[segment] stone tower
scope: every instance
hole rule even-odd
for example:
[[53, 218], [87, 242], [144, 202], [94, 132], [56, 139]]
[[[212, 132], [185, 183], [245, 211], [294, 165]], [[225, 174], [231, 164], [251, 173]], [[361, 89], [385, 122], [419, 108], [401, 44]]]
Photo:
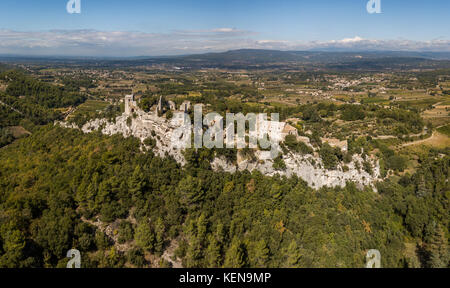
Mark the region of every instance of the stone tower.
[[157, 111], [159, 112], [163, 112], [162, 101], [162, 97], [161, 95], [158, 103]]
[[125, 114], [130, 115], [133, 113], [134, 113], [134, 109], [135, 105], [134, 95], [126, 95], [125, 98]]

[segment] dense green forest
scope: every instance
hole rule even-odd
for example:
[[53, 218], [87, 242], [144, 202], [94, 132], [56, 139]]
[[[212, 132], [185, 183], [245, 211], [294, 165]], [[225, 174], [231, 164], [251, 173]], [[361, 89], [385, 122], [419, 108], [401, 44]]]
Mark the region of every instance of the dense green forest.
[[9, 70], [0, 74], [0, 80], [6, 81], [7, 87], [5, 92], [0, 92], [0, 147], [10, 144], [14, 139], [13, 135], [7, 127], [12, 126], [22, 126], [28, 129], [32, 129], [36, 125], [44, 125], [62, 119], [62, 111], [58, 111], [54, 108], [66, 108], [69, 106], [80, 104], [86, 100], [86, 96], [67, 88], [60, 87], [37, 80], [24, 74], [18, 70]]
[[75, 92], [68, 88], [69, 86], [59, 87], [54, 85], [39, 81], [18, 71], [10, 71], [0, 75], [0, 79], [7, 81], [8, 85], [5, 93], [16, 98], [21, 96], [31, 103], [40, 105], [47, 108], [56, 108], [74, 106], [85, 101], [86, 97], [79, 93]]
[[[189, 164], [183, 169], [171, 158], [161, 159], [149, 151], [141, 153], [138, 139], [117, 136], [107, 137], [96, 133], [84, 135], [80, 131], [60, 128], [50, 125], [36, 130], [32, 136], [18, 141], [0, 150], [0, 267], [65, 267], [65, 252], [73, 247], [82, 251], [84, 267], [141, 267], [151, 265], [167, 266], [168, 262], [153, 263], [172, 242], [178, 244], [175, 253], [186, 267], [364, 267], [366, 249], [380, 249], [383, 267], [449, 267], [449, 256], [447, 251], [450, 186], [448, 182], [450, 157], [440, 155], [443, 151], [431, 150], [420, 159], [421, 166], [414, 175], [406, 175], [398, 181], [388, 180], [379, 184], [377, 194], [370, 189], [358, 190], [351, 182], [344, 188], [312, 190], [299, 178], [266, 177], [258, 172], [229, 174], [212, 172], [206, 155], [211, 151], [190, 151]], [[110, 238], [92, 224], [98, 216], [103, 223], [118, 223], [119, 242], [129, 244], [127, 252], [118, 252]], [[413, 243], [417, 257], [408, 256], [404, 243]], [[151, 260], [144, 256], [150, 254], [156, 256]]]

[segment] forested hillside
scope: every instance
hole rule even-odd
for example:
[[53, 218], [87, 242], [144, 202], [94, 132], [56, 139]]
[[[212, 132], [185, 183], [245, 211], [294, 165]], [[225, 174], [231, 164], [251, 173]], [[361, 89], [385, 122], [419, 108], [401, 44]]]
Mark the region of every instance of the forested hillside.
[[[80, 93], [64, 87], [60, 87], [37, 80], [24, 74], [18, 70], [11, 70], [0, 74], [0, 80], [6, 84], [6, 88], [4, 92], [0, 91], [0, 148], [12, 142], [14, 138], [8, 127], [15, 126], [23, 126], [27, 129], [33, 129], [34, 125], [44, 125], [62, 118], [62, 113], [54, 108], [65, 108], [78, 105], [86, 100], [86, 96]], [[7, 66], [0, 66], [0, 72], [2, 67], [9, 67]]]
[[[448, 181], [450, 173], [448, 151], [431, 150], [420, 159], [421, 167], [414, 175], [402, 177], [398, 182], [389, 180], [379, 184], [379, 194], [367, 189], [361, 192], [350, 182], [345, 189], [310, 189], [302, 180], [295, 178], [266, 177], [258, 173], [216, 173], [211, 170], [202, 150], [190, 155], [188, 169], [180, 168], [174, 160], [155, 157], [152, 152], [141, 153], [138, 139], [117, 137], [106, 137], [96, 133], [85, 135], [76, 130], [64, 129], [50, 125], [41, 128], [32, 135], [2, 149], [0, 155], [0, 267], [64, 267], [67, 260], [65, 253], [70, 247], [82, 251], [84, 267], [119, 267], [168, 266], [168, 262], [159, 257], [171, 245], [176, 247], [175, 254], [185, 267], [364, 267], [366, 249], [380, 249], [383, 267], [447, 267], [449, 262], [448, 251], [444, 249], [447, 242], [450, 188]], [[115, 241], [95, 226], [97, 216], [103, 224], [114, 224]], [[413, 243], [414, 254], [406, 254], [409, 243]], [[446, 152], [447, 156], [440, 156], [439, 152]]]
[[71, 86], [60, 87], [36, 80], [17, 71], [11, 71], [0, 75], [0, 78], [7, 81], [8, 85], [6, 92], [9, 96], [18, 97], [22, 96], [31, 103], [40, 105], [49, 108], [55, 108], [66, 107], [76, 105], [81, 103], [85, 100], [85, 96], [66, 88]]
[[[382, 267], [449, 267], [450, 149], [447, 133], [449, 111], [447, 92], [450, 86], [448, 70], [396, 73], [363, 73], [262, 71], [241, 73], [218, 71], [198, 72], [113, 69], [109, 70], [85, 68], [78, 70], [29, 65], [28, 69], [0, 72], [0, 267], [66, 267], [68, 250], [74, 248], [82, 252], [82, 267], [364, 267], [367, 249], [380, 250]], [[141, 108], [148, 112], [161, 100], [166, 108], [171, 100], [178, 108], [184, 102], [203, 105], [205, 113], [276, 113], [295, 131], [280, 144], [283, 154], [295, 153], [314, 160], [313, 166], [324, 166], [309, 174], [321, 177], [334, 172], [364, 171], [374, 176], [374, 187], [366, 187], [353, 180], [343, 188], [318, 188], [296, 177], [266, 176], [259, 172], [239, 172], [232, 174], [210, 168], [213, 158], [220, 156], [233, 163], [246, 158], [255, 158], [255, 149], [188, 149], [182, 152], [187, 163], [183, 168], [171, 157], [158, 157], [148, 148], [156, 146], [158, 136], [156, 132], [142, 142], [134, 137], [106, 136], [95, 130], [90, 134], [83, 134], [80, 130], [61, 128], [54, 120], [65, 120], [80, 127], [92, 119], [103, 118], [114, 124], [124, 110], [123, 91], [134, 93]], [[287, 165], [281, 156], [273, 162], [273, 169], [283, 170]], [[171, 109], [160, 115], [163, 122], [174, 115]], [[361, 163], [350, 168], [354, 156], [363, 159]], [[123, 126], [133, 122], [133, 114]], [[11, 67], [0, 66], [1, 71]]]

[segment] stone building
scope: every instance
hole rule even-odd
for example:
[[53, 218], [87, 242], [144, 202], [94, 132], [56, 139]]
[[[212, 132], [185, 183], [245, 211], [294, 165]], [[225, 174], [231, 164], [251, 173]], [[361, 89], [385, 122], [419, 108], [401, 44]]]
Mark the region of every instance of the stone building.
[[160, 98], [158, 102], [157, 111], [157, 112], [161, 113], [163, 112], [163, 108], [162, 97], [161, 95]]
[[126, 95], [125, 98], [125, 114], [127, 115], [131, 115], [136, 111], [139, 109], [136, 101], [133, 94], [129, 95]]
[[294, 127], [286, 123], [285, 123], [284, 127], [282, 131], [282, 134], [283, 138], [286, 138], [286, 136], [291, 135], [297, 137], [298, 135], [298, 130]]
[[188, 112], [191, 108], [191, 102], [189, 101], [184, 101], [181, 105], [180, 107], [180, 111], [184, 112]]
[[175, 111], [176, 110], [176, 106], [175, 102], [171, 101], [168, 101], [169, 106], [170, 110]]

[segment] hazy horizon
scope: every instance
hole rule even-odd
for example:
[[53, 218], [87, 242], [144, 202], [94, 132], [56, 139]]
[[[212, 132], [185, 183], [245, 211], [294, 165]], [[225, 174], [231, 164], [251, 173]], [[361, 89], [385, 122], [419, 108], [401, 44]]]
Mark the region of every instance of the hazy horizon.
[[309, 50], [291, 50], [269, 49], [240, 48], [242, 49], [235, 49], [220, 51], [202, 52], [181, 54], [141, 55], [119, 56], [86, 55], [75, 55], [53, 54], [49, 55], [41, 54], [24, 54], [4, 53], [0, 53], [0, 58], [14, 58], [18, 59], [23, 58], [50, 59], [55, 58], [57, 59], [62, 58], [74, 59], [78, 58], [83, 59], [126, 59], [157, 58], [163, 58], [184, 57], [209, 54], [220, 54], [239, 51], [265, 51], [303, 53], [340, 53], [344, 54], [347, 53], [354, 54], [352, 53], [370, 54], [374, 53], [385, 54], [397, 53], [402, 55], [411, 54], [434, 54], [438, 55], [441, 54], [450, 55], [450, 51], [430, 51], [422, 50], [411, 51], [405, 50], [406, 51], [396, 50], [338, 50], [340, 49], [332, 50], [311, 49]]

